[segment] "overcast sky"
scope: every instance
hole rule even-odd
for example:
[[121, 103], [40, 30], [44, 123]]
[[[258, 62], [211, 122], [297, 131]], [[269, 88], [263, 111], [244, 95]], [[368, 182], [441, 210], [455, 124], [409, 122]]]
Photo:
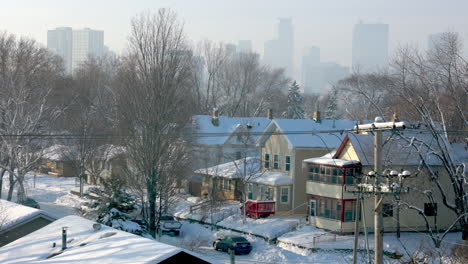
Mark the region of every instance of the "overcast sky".
[[242, 39], [251, 39], [256, 51], [262, 54], [264, 42], [275, 37], [278, 17], [292, 17], [295, 33], [296, 66], [304, 47], [313, 45], [321, 47], [322, 61], [333, 61], [349, 66], [351, 61], [351, 41], [353, 25], [360, 20], [371, 23], [380, 22], [390, 24], [390, 53], [400, 44], [413, 44], [425, 48], [429, 34], [450, 30], [459, 32], [464, 38], [468, 40], [468, 0], [296, 0], [172, 0], [54, 0], [0, 0], [0, 31], [6, 30], [10, 33], [32, 37], [46, 45], [46, 30], [67, 25], [74, 28], [88, 27], [105, 31], [105, 44], [118, 53], [124, 49], [129, 30], [130, 20], [134, 15], [147, 10], [154, 11], [162, 7], [169, 7], [177, 12], [180, 19], [184, 21], [187, 35], [195, 42], [206, 38], [210, 40], [235, 43]]

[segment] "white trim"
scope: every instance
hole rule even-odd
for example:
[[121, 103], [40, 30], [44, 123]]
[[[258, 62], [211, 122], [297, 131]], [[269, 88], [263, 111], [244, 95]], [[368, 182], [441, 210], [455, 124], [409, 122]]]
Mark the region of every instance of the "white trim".
[[[281, 186], [280, 189], [280, 194], [279, 201], [280, 199], [280, 204], [289, 204], [290, 198], [291, 193], [290, 188], [289, 186]], [[285, 202], [282, 201], [283, 191], [283, 189], [287, 189], [288, 193], [287, 197], [287, 201]]]

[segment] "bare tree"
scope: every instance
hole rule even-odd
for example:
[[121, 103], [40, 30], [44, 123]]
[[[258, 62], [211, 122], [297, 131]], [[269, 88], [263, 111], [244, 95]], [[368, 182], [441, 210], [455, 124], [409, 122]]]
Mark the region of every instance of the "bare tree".
[[50, 92], [62, 73], [61, 60], [39, 45], [33, 40], [21, 38], [17, 39], [12, 35], [3, 32], [0, 37], [0, 141], [7, 157], [6, 163], [0, 165], [0, 167], [9, 172], [10, 176], [10, 193], [8, 198], [11, 199], [12, 184], [18, 182], [18, 202], [25, 202], [24, 178], [26, 173], [34, 169], [38, 166], [44, 147], [44, 142], [40, 139], [39, 134], [49, 133], [50, 124], [59, 115], [57, 110], [47, 106], [47, 100]]
[[186, 139], [187, 125], [190, 121], [191, 113], [188, 106], [193, 93], [191, 89], [192, 63], [191, 51], [187, 47], [183, 27], [179, 22], [175, 13], [166, 9], [161, 9], [155, 14], [144, 13], [134, 18], [131, 24], [131, 34], [129, 38], [128, 54], [124, 58], [119, 70], [116, 88], [118, 113], [123, 134], [127, 136], [125, 139], [127, 156], [135, 178], [144, 178], [140, 182], [145, 183], [146, 201], [149, 207], [149, 230], [151, 235], [156, 236], [158, 182], [163, 182], [162, 177], [172, 177], [165, 172], [170, 171], [169, 167], [179, 163], [184, 155], [177, 154], [187, 152], [187, 148], [176, 147]]

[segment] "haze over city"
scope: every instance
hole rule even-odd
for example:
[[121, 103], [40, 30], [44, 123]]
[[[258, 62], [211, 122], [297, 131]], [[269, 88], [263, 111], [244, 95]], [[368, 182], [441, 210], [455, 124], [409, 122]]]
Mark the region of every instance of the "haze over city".
[[46, 45], [46, 31], [58, 27], [67, 26], [75, 28], [91, 28], [105, 31], [105, 44], [119, 54], [124, 48], [129, 32], [131, 17], [143, 11], [149, 11], [164, 7], [172, 8], [185, 23], [185, 29], [189, 38], [194, 42], [206, 39], [236, 44], [240, 40], [251, 40], [254, 51], [263, 54], [264, 43], [275, 37], [278, 18], [291, 18], [294, 30], [295, 65], [298, 69], [304, 46], [317, 46], [321, 48], [321, 57], [323, 61], [331, 61], [347, 66], [351, 66], [351, 49], [353, 26], [361, 20], [365, 23], [382, 23], [389, 24], [389, 55], [401, 44], [413, 44], [423, 48], [427, 46], [428, 35], [449, 30], [459, 32], [465, 40], [468, 35], [468, 19], [466, 19], [467, 1], [457, 0], [449, 2], [434, 0], [420, 0], [408, 1], [402, 0], [386, 1], [382, 0], [316, 1], [301, 0], [295, 1], [259, 0], [219, 1], [213, 0], [191, 1], [146, 0], [138, 1], [113, 0], [93, 1], [89, 0], [77, 1], [64, 1], [56, 0], [45, 1], [23, 0], [19, 1], [4, 1], [0, 10], [1, 29], [12, 33], [31, 37]]
[[463, 264], [468, 262], [468, 38], [468, 0], [131, 0], [4, 0], [0, 7], [0, 263], [112, 264], [147, 263], [271, 264], [278, 263], [352, 264], [418, 263]]

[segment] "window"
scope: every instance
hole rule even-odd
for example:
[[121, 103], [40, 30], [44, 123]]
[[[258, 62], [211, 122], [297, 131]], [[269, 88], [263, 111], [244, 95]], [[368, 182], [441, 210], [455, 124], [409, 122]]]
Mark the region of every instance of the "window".
[[355, 213], [356, 205], [356, 201], [345, 201], [344, 216], [344, 221], [346, 222], [350, 221], [354, 221], [355, 219]]
[[266, 187], [262, 185], [261, 187], [260, 185], [260, 200], [265, 200], [266, 196]]
[[343, 201], [334, 199], [321, 197], [317, 197], [317, 216], [329, 219], [337, 220], [341, 221], [342, 209], [342, 202]]
[[270, 157], [269, 153], [265, 153], [264, 160], [264, 168], [268, 169], [270, 166]]
[[281, 192], [280, 202], [283, 203], [289, 203], [289, 187], [285, 186], [283, 187], [281, 187], [281, 191], [280, 194]]
[[268, 187], [267, 190], [267, 195], [266, 199], [269, 200], [273, 200], [274, 193], [274, 189], [270, 187]]
[[279, 156], [278, 154], [274, 154], [274, 169], [278, 169], [279, 167]]
[[254, 184], [250, 183], [248, 185], [248, 199], [253, 199], [253, 185]]
[[382, 206], [382, 211], [383, 217], [393, 217], [393, 206], [392, 204], [388, 204], [384, 203]]
[[241, 152], [236, 152], [236, 160], [238, 160], [242, 158]]
[[424, 214], [427, 216], [436, 216], [437, 214], [437, 203], [424, 203]]
[[290, 171], [290, 156], [286, 156], [285, 159], [285, 171]]

